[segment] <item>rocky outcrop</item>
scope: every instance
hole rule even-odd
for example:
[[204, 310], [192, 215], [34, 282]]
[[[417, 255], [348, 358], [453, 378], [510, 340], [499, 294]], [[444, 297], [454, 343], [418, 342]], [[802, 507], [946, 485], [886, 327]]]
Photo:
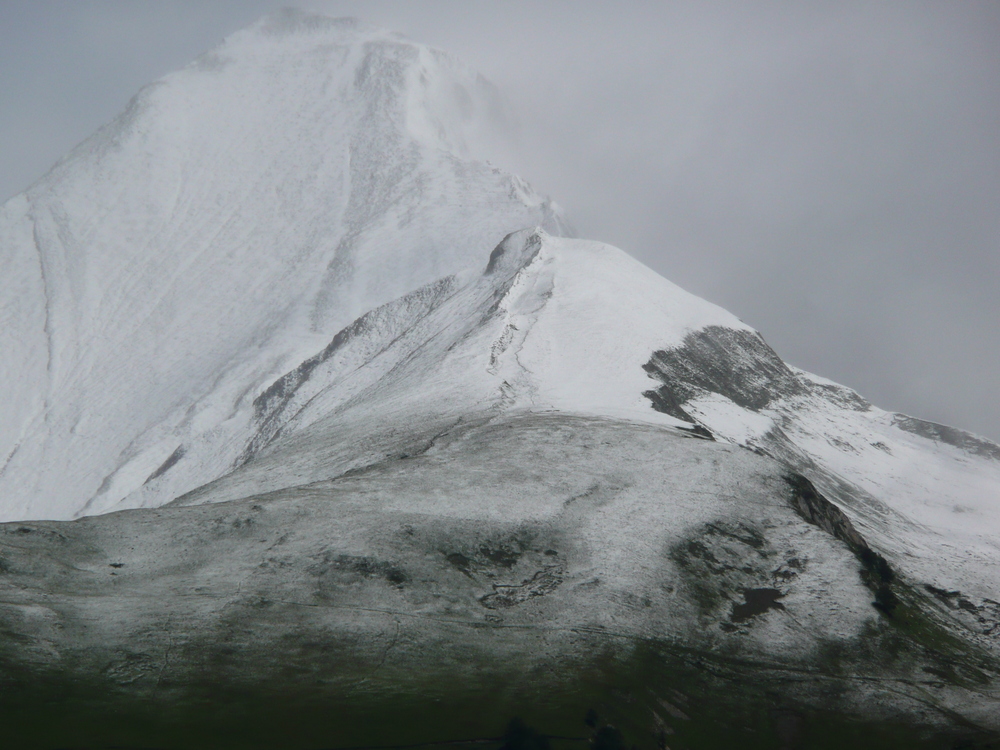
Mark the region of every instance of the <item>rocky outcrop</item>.
[[695, 421], [682, 409], [685, 402], [706, 392], [722, 395], [743, 408], [758, 412], [774, 400], [803, 392], [803, 384], [756, 332], [709, 326], [701, 330], [689, 333], [680, 347], [656, 351], [643, 367], [650, 376], [662, 382], [661, 386], [643, 393], [657, 410], [690, 422]]
[[874, 605], [890, 617], [898, 605], [898, 599], [892, 587], [896, 575], [884, 557], [870, 547], [841, 509], [821, 495], [807, 478], [800, 474], [793, 473], [784, 477], [793, 490], [793, 507], [802, 518], [847, 544], [862, 564], [862, 579], [875, 595]]
[[868, 544], [857, 531], [845, 513], [839, 508], [820, 494], [810, 480], [801, 474], [793, 473], [786, 476], [786, 480], [793, 490], [792, 499], [794, 509], [804, 520], [820, 528], [846, 544], [857, 553], [868, 549]]

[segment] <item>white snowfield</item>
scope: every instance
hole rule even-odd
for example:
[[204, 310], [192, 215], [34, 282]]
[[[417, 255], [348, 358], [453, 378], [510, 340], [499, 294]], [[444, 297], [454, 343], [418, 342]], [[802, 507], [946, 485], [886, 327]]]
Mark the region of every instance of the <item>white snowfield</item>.
[[[444, 279], [362, 317], [323, 351], [258, 397], [248, 440], [232, 458], [238, 470], [180, 500], [185, 503], [226, 500], [321, 480], [386, 459], [433, 423], [445, 428], [465, 419], [523, 411], [552, 412], [609, 417], [687, 429], [688, 423], [653, 410], [642, 393], [651, 383], [640, 365], [650, 354], [650, 341], [679, 345], [685, 334], [711, 324], [745, 327], [726, 311], [688, 294], [617, 249], [600, 243], [556, 238], [539, 229], [512, 233], [494, 252], [486, 272]], [[635, 305], [637, 293], [650, 305]]]
[[612, 418], [677, 431], [699, 425], [720, 439], [768, 453], [804, 474], [847, 513], [866, 539], [910, 579], [965, 597], [955, 616], [995, 644], [1000, 609], [1000, 446], [964, 433], [881, 411], [841, 386], [787, 367], [735, 316], [685, 292], [614, 247], [556, 236], [564, 229], [555, 208], [520, 181], [468, 156], [499, 104], [488, 84], [440, 52], [349, 22], [285, 13], [260, 22], [186, 68], [144, 89], [122, 116], [83, 144], [36, 185], [4, 206], [0, 215], [0, 515], [4, 519], [64, 519], [130, 508], [225, 501], [313, 483], [426, 448], [426, 434], [467, 420], [529, 412]]
[[[322, 345], [356, 316], [442, 276], [481, 262], [481, 256], [509, 231], [539, 223], [561, 232], [557, 210], [518, 178], [469, 157], [502, 113], [502, 102], [488, 83], [444, 53], [356, 23], [288, 12], [269, 16], [184, 68], [142, 89], [122, 115], [75, 149], [38, 183], [0, 208], [0, 519], [65, 518], [130, 504], [148, 477], [179, 448], [196, 457], [192, 436], [220, 433], [237, 440], [256, 392]], [[208, 475], [179, 467], [158, 492], [142, 493], [141, 502], [160, 503], [226, 470], [227, 465], [201, 455]]]

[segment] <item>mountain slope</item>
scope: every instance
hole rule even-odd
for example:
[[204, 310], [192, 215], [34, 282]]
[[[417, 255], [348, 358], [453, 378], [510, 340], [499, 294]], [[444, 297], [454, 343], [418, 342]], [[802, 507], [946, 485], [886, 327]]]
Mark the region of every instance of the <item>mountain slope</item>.
[[[476, 140], [493, 126], [503, 107], [489, 84], [445, 54], [360, 24], [288, 11], [267, 17], [178, 72], [144, 88], [121, 116], [78, 147], [36, 185], [0, 208], [0, 239], [5, 273], [0, 276], [0, 347], [5, 353], [0, 371], [0, 517], [65, 517], [104, 510], [136, 490], [175, 451], [174, 431], [239, 431], [250, 393], [366, 310], [479, 260], [480, 248], [524, 225], [561, 226], [552, 206], [518, 179], [467, 157]], [[161, 501], [218, 475], [209, 473], [186, 486], [172, 486]]]
[[258, 397], [254, 430], [235, 471], [183, 497], [181, 503], [218, 502], [328, 479], [425, 448], [432, 435], [472, 419], [519, 412], [568, 413], [656, 424], [733, 443], [780, 460], [793, 471], [807, 476], [846, 512], [861, 534], [917, 585], [954, 593], [956, 615], [1000, 653], [1000, 575], [997, 531], [1000, 526], [1000, 454], [996, 445], [955, 430], [931, 432], [929, 424], [876, 409], [848, 389], [787, 367], [758, 334], [730, 314], [677, 288], [614, 247], [524, 230], [509, 236], [495, 251], [479, 277], [445, 279], [361, 318], [327, 347]]
[[[74, 744], [185, 747], [301, 748], [403, 745], [476, 739], [467, 747], [491, 746], [514, 715], [551, 735], [588, 739], [588, 708], [639, 748], [822, 747], [895, 748], [985, 747], [997, 730], [996, 662], [964, 637], [935, 598], [891, 619], [875, 608], [855, 551], [823, 526], [821, 501], [808, 521], [783, 463], [667, 426], [554, 412], [513, 411], [475, 416], [447, 427], [417, 423], [405, 430], [408, 451], [329, 480], [313, 481], [230, 502], [105, 514], [69, 523], [37, 522], [0, 525], [5, 575], [0, 580], [0, 684], [4, 725], [48, 748]], [[895, 582], [900, 598], [917, 603], [921, 592]]]
[[0, 503], [7, 522], [0, 526], [0, 718], [23, 746], [118, 745], [196, 747], [333, 747], [494, 743], [512, 716], [528, 717], [565, 742], [591, 740], [615, 728], [637, 747], [994, 747], [1000, 728], [1000, 447], [965, 432], [877, 409], [848, 389], [786, 365], [758, 333], [727, 312], [682, 290], [614, 247], [563, 237], [555, 209], [518, 180], [471, 158], [469, 147], [496, 107], [490, 87], [445, 55], [358, 24], [289, 12], [266, 18], [189, 67], [144, 91], [124, 116], [88, 141], [0, 214], [2, 379]]

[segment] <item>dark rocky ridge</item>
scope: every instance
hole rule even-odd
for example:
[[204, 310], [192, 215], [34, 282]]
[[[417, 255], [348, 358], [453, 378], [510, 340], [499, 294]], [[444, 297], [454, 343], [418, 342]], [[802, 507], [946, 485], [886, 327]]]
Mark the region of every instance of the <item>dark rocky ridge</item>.
[[891, 616], [898, 604], [898, 599], [891, 586], [896, 576], [890, 565], [882, 555], [872, 549], [856, 529], [843, 511], [820, 494], [809, 480], [800, 474], [790, 474], [785, 478], [793, 490], [793, 507], [804, 520], [821, 528], [846, 544], [863, 564], [862, 579], [876, 595], [875, 605], [886, 614]]
[[645, 392], [656, 410], [690, 422], [695, 421], [682, 409], [685, 402], [705, 392], [718, 393], [744, 408], [758, 412], [776, 399], [806, 392], [803, 384], [756, 332], [710, 326], [699, 331], [689, 333], [680, 347], [656, 351], [643, 367], [650, 376], [663, 382], [658, 388]]
[[867, 543], [854, 527], [850, 520], [841, 509], [821, 495], [807, 478], [800, 474], [790, 474], [785, 478], [793, 490], [793, 507], [806, 521], [821, 528], [825, 531], [846, 544], [857, 553], [870, 548]]
[[145, 485], [158, 478], [164, 474], [177, 463], [186, 453], [184, 446], [179, 446], [171, 454], [147, 479]]

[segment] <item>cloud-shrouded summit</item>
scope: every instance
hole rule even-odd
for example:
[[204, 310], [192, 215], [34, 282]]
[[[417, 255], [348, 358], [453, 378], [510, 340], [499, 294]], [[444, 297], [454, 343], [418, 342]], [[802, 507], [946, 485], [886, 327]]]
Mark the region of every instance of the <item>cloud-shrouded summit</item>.
[[74, 150], [31, 189], [7, 202], [0, 213], [0, 237], [5, 271], [0, 278], [3, 417], [0, 421], [0, 517], [62, 517], [109, 508], [134, 491], [172, 454], [170, 434], [230, 429], [260, 384], [311, 352], [356, 316], [434, 279], [473, 264], [508, 231], [541, 223], [559, 232], [557, 211], [521, 180], [466, 156], [493, 129], [502, 104], [489, 83], [442, 52], [356, 22], [287, 11], [266, 17], [184, 68], [142, 89], [123, 114]]

